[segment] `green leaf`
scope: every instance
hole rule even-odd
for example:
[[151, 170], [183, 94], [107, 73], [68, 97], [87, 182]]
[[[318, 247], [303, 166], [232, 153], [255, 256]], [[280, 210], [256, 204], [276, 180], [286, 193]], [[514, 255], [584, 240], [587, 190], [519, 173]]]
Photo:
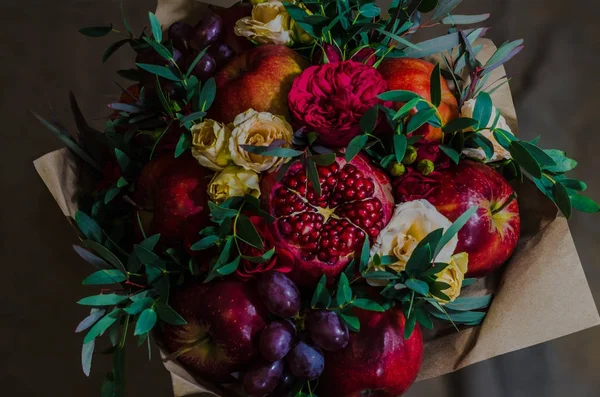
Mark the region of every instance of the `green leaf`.
[[411, 133], [415, 131], [428, 122], [432, 117], [436, 115], [436, 109], [432, 108], [427, 108], [429, 109], [424, 109], [419, 111], [414, 115], [410, 119], [407, 126], [407, 133]]
[[574, 169], [577, 165], [576, 161], [567, 157], [565, 152], [558, 150], [549, 149], [543, 151], [550, 156], [555, 162], [556, 166], [549, 167], [545, 168], [550, 172], [557, 173], [565, 173]]
[[464, 130], [475, 126], [479, 124], [479, 121], [471, 118], [462, 117], [453, 120], [446, 124], [443, 128], [443, 133], [452, 133], [459, 132]]
[[556, 167], [557, 165], [553, 158], [547, 154], [544, 150], [541, 149], [537, 146], [529, 142], [521, 141], [520, 143], [535, 159], [543, 168], [550, 167]]
[[527, 172], [533, 176], [533, 177], [538, 179], [542, 177], [542, 170], [540, 165], [537, 161], [535, 157], [523, 146], [522, 142], [514, 141], [510, 143], [509, 151], [514, 160]]
[[440, 319], [448, 321], [449, 319], [455, 323], [466, 323], [470, 324], [475, 325], [481, 322], [485, 318], [486, 312], [475, 312], [471, 311], [463, 312], [457, 312], [447, 311], [447, 313], [431, 310], [430, 314]]
[[555, 202], [560, 210], [567, 219], [571, 217], [572, 211], [571, 200], [569, 196], [568, 192], [564, 186], [559, 183], [555, 183], [553, 190], [553, 197]]
[[384, 312], [385, 310], [380, 304], [374, 301], [367, 299], [355, 299], [352, 303], [353, 306], [361, 309], [378, 312]]
[[200, 97], [199, 104], [201, 110], [206, 111], [210, 108], [214, 101], [216, 94], [216, 84], [215, 80], [212, 76], [211, 78], [207, 80], [204, 84], [200, 93]]
[[405, 103], [393, 116], [393, 120], [396, 120], [400, 118], [404, 117], [409, 114], [411, 110], [415, 108], [423, 99], [419, 97], [414, 97], [414, 98]]
[[444, 306], [448, 309], [459, 311], [467, 311], [480, 309], [488, 307], [491, 302], [492, 295], [485, 295], [487, 296], [475, 297], [461, 297], [457, 298], [454, 302], [448, 303]]
[[95, 340], [91, 340], [90, 342], [83, 344], [82, 348], [81, 357], [82, 369], [85, 375], [89, 377], [91, 369], [91, 365], [95, 346]]
[[487, 62], [484, 68], [485, 69], [484, 74], [488, 73], [509, 60], [522, 50], [524, 41], [521, 39], [513, 41], [502, 44]]
[[360, 123], [360, 127], [362, 132], [367, 133], [372, 133], [374, 130], [377, 124], [379, 114], [379, 110], [378, 106], [373, 106], [365, 112], [361, 118]]
[[178, 118], [181, 124], [181, 125], [185, 125], [191, 122], [194, 122], [201, 119], [206, 115], [206, 111], [198, 111], [185, 116], [180, 117]]
[[351, 162], [354, 157], [365, 147], [368, 140], [368, 135], [358, 135], [351, 140], [346, 150], [345, 156], [346, 162]]
[[343, 306], [352, 299], [352, 292], [349, 285], [349, 281], [345, 273], [342, 273], [339, 279], [336, 292], [336, 299], [337, 303], [340, 307]]
[[130, 163], [130, 159], [128, 155], [124, 152], [121, 150], [117, 148], [114, 149], [114, 150], [117, 161], [118, 162], [120, 167], [123, 172], [126, 172], [128, 167]]
[[479, 132], [475, 132], [471, 137], [472, 142], [476, 144], [480, 148], [483, 150], [488, 160], [492, 158], [495, 152], [493, 144], [489, 139]]
[[351, 331], [355, 332], [359, 332], [360, 330], [360, 321], [358, 317], [342, 313], [337, 313], [340, 317], [346, 324]]
[[460, 230], [478, 210], [480, 208], [475, 204], [462, 214], [446, 231], [440, 240], [436, 247], [434, 251], [433, 258], [436, 258], [441, 250], [451, 241], [453, 237], [457, 235]]
[[160, 239], [161, 234], [155, 234], [147, 238], [139, 244], [139, 245], [148, 250], [153, 251], [158, 243]]
[[120, 283], [126, 280], [126, 275], [121, 272], [122, 271], [115, 269], [110, 270], [100, 270], [92, 274], [82, 281], [82, 285], [94, 285], [113, 284]]
[[493, 108], [493, 103], [490, 95], [482, 91], [477, 97], [475, 107], [473, 113], [473, 118], [479, 121], [476, 129], [484, 129], [487, 127], [492, 116]]
[[422, 0], [419, 5], [418, 7], [418, 11], [422, 13], [428, 13], [434, 10], [438, 5], [438, 0]]
[[401, 163], [404, 158], [408, 144], [407, 139], [405, 135], [399, 135], [397, 134], [393, 136], [394, 152], [395, 158], [397, 163]]
[[415, 249], [411, 255], [407, 263], [406, 268], [406, 273], [419, 273], [429, 268], [433, 259], [431, 246], [430, 244], [426, 244], [422, 246]]
[[420, 51], [421, 49], [419, 46], [409, 41], [402, 37], [391, 32], [387, 31], [383, 28], [378, 28], [377, 31], [393, 40], [399, 44], [401, 44], [411, 49], [416, 51]]
[[566, 188], [578, 191], [583, 191], [587, 190], [587, 185], [585, 182], [575, 179], [570, 179], [566, 178], [564, 179], [560, 179], [560, 183], [563, 184]]
[[134, 245], [134, 251], [136, 255], [143, 264], [153, 265], [158, 266], [164, 266], [164, 262], [158, 255], [144, 247], [140, 245]]
[[592, 199], [577, 193], [573, 193], [570, 197], [572, 207], [577, 210], [586, 213], [595, 213], [600, 212], [600, 205]]
[[114, 53], [124, 45], [128, 43], [129, 43], [130, 39], [123, 39], [112, 44], [108, 47], [103, 56], [102, 61], [103, 63], [107, 61]]
[[172, 325], [179, 326], [186, 325], [187, 321], [178, 313], [174, 309], [168, 305], [159, 301], [156, 306], [155, 309], [160, 319], [165, 322]]
[[144, 310], [148, 308], [154, 304], [155, 300], [152, 298], [148, 297], [144, 297], [144, 298], [134, 301], [127, 307], [124, 310], [127, 314], [135, 316], [139, 314]]
[[438, 2], [438, 6], [432, 16], [432, 20], [436, 20], [441, 18], [448, 14], [456, 8], [463, 0], [441, 0]]
[[268, 261], [272, 258], [275, 253], [275, 248], [271, 249], [260, 256], [243, 256], [242, 258], [249, 261], [253, 263], [264, 263]]
[[317, 196], [321, 197], [322, 191], [319, 177], [317, 168], [315, 162], [309, 158], [307, 162], [306, 173], [309, 181]]
[[360, 254], [359, 272], [363, 273], [367, 268], [370, 257], [370, 242], [368, 236], [365, 236], [365, 240], [363, 242]]
[[215, 245], [220, 239], [220, 237], [216, 235], [209, 235], [192, 245], [190, 249], [193, 251], [200, 251], [205, 250]]
[[441, 23], [448, 25], [455, 25], [476, 24], [488, 20], [490, 16], [489, 12], [484, 14], [476, 15], [452, 15], [442, 19]]
[[79, 333], [86, 330], [92, 326], [101, 318], [106, 314], [106, 310], [102, 309], [93, 308], [88, 316], [83, 320], [79, 323], [75, 330], [75, 333]]
[[[208, 50], [208, 46], [201, 51], [198, 54], [195, 58], [193, 62], [191, 63], [185, 76], [187, 80], [187, 78], [193, 74], [194, 69], [198, 63], [204, 56]], [[200, 104], [202, 103], [201, 101]]]
[[284, 7], [292, 19], [307, 33], [315, 39], [319, 39], [321, 30], [318, 26], [311, 25], [311, 20], [309, 15], [306, 11], [299, 7], [293, 4], [287, 2], [283, 2]]
[[84, 248], [73, 244], [73, 248], [78, 255], [88, 263], [101, 270], [112, 269], [111, 265], [103, 259]]
[[422, 326], [427, 329], [433, 329], [434, 325], [432, 320], [428, 312], [422, 308], [418, 308], [416, 309], [415, 310], [415, 314], [417, 322]]
[[405, 285], [410, 289], [423, 296], [428, 296], [429, 290], [429, 286], [426, 282], [416, 279], [411, 278], [411, 279], [406, 280]]
[[415, 98], [422, 98], [417, 94], [411, 91], [403, 90], [391, 90], [393, 91], [388, 91], [378, 95], [378, 98], [384, 101], [401, 102], [407, 102]]
[[169, 49], [168, 49], [159, 42], [153, 40], [147, 37], [143, 37], [144, 41], [153, 48], [156, 53], [164, 59], [170, 62], [170, 64], [175, 64], [175, 62], [173, 58], [173, 55]]
[[258, 249], [263, 249], [263, 241], [260, 235], [256, 229], [254, 225], [246, 215], [240, 214], [237, 220], [235, 233], [238, 238], [249, 245]]
[[87, 240], [82, 243], [84, 247], [93, 251], [109, 263], [116, 268], [121, 270], [123, 273], [127, 273], [125, 267], [119, 258], [107, 248], [100, 244], [92, 240]]
[[102, 230], [98, 224], [90, 217], [82, 211], [77, 211], [75, 214], [75, 220], [79, 229], [88, 239], [101, 243], [103, 239], [103, 234]]
[[184, 153], [191, 147], [192, 141], [191, 134], [188, 134], [190, 133], [184, 131], [180, 136], [180, 137], [176, 146], [175, 152], [174, 154], [175, 158], [179, 157]]
[[237, 256], [234, 260], [227, 264], [223, 266], [218, 268], [217, 271], [220, 275], [225, 276], [229, 275], [235, 272], [238, 268], [241, 260], [241, 256]]
[[146, 64], [138, 63], [137, 66], [141, 69], [146, 71], [150, 73], [169, 80], [177, 82], [181, 81], [181, 78], [174, 73], [169, 67], [158, 65]]
[[318, 165], [323, 166], [328, 166], [334, 163], [336, 159], [336, 154], [332, 152], [333, 153], [329, 153], [317, 155], [314, 154], [309, 157]]
[[433, 70], [431, 76], [430, 95], [431, 93], [431, 102], [436, 108], [439, 107], [442, 101], [442, 90], [441, 75], [440, 66], [438, 62]]
[[77, 302], [78, 304], [88, 306], [105, 306], [116, 305], [128, 299], [127, 295], [109, 294], [102, 294], [100, 295], [90, 296], [82, 299]]
[[153, 35], [154, 38], [156, 42], [161, 43], [163, 39], [162, 27], [161, 26], [160, 22], [154, 13], [150, 12], [149, 13], [149, 18]]
[[460, 153], [459, 153], [451, 147], [446, 145], [440, 145], [440, 150], [446, 154], [455, 164], [458, 164], [460, 160]]
[[304, 153], [303, 152], [293, 149], [281, 147], [280, 148], [276, 148], [265, 151], [260, 155], [271, 157], [276, 157], [291, 158], [300, 156]]
[[390, 272], [382, 271], [372, 271], [374, 272], [367, 273], [364, 277], [365, 279], [380, 280], [397, 280], [401, 278], [396, 274]]
[[405, 324], [404, 335], [405, 340], [410, 338], [411, 337], [417, 322], [417, 317], [414, 309], [410, 316], [407, 316], [407, 319]]
[[329, 303], [331, 299], [331, 296], [326, 286], [327, 282], [327, 278], [326, 275], [322, 275], [316, 287], [311, 300], [311, 307], [315, 308], [317, 305], [321, 305], [324, 307], [328, 307]]
[[368, 18], [372, 18], [377, 17], [381, 14], [381, 10], [376, 4], [372, 3], [365, 3], [360, 7], [359, 12], [364, 16]]
[[479, 280], [476, 278], [467, 278], [463, 280], [461, 288], [464, 288], [469, 286], [477, 282]]
[[113, 28], [111, 24], [110, 26], [96, 26], [83, 28], [79, 30], [79, 33], [89, 37], [95, 37], [93, 38], [101, 37], [105, 36], [112, 32]]
[[502, 147], [508, 150], [510, 149], [510, 145], [512, 141], [517, 141], [518, 139], [512, 134], [507, 131], [500, 129], [496, 129], [493, 131], [494, 137]]
[[106, 330], [112, 325], [116, 322], [121, 313], [121, 309], [115, 309], [105, 316], [96, 323], [88, 332], [84, 338], [84, 344], [91, 342], [93, 340], [99, 336], [103, 335]]
[[136, 323], [135, 332], [134, 330], [134, 335], [140, 335], [149, 332], [155, 325], [157, 321], [157, 315], [154, 309], [148, 308], [143, 311], [140, 315]]

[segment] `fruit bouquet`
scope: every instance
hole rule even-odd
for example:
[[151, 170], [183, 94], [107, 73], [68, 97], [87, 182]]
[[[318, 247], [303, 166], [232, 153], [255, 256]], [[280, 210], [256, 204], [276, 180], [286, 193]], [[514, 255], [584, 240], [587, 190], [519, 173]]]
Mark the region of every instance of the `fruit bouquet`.
[[[102, 132], [87, 123], [72, 94], [71, 103], [79, 132], [71, 135], [61, 123], [37, 118], [66, 143], [68, 150], [50, 153], [35, 164], [63, 211], [80, 231], [81, 241], [74, 251], [98, 269], [83, 281], [85, 285], [102, 285], [100, 291], [77, 302], [92, 309], [76, 330], [83, 333], [82, 366], [88, 375], [94, 351], [108, 351], [115, 358], [101, 390], [104, 397], [124, 395], [124, 346], [129, 338], [149, 347], [154, 339], [177, 388], [223, 395], [274, 396], [401, 396], [416, 379], [436, 376], [488, 358], [598, 324], [598, 317], [565, 221], [573, 210], [598, 213], [600, 205], [582, 194], [586, 183], [566, 176], [577, 164], [561, 150], [541, 149], [538, 139], [526, 142], [516, 136], [516, 122], [503, 65], [523, 49], [522, 39], [497, 47], [483, 38], [487, 29], [477, 26], [490, 16], [453, 14], [459, 0], [393, 0], [388, 11], [367, 0], [260, 1], [242, 2], [226, 9], [187, 1], [160, 2], [158, 11], [149, 15], [149, 28], [136, 35], [125, 18], [123, 34], [110, 25], [85, 28], [80, 32], [91, 37], [125, 34], [104, 53], [105, 60], [126, 44], [137, 52], [134, 68], [117, 72], [134, 83], [114, 102]], [[416, 32], [445, 25], [444, 35], [416, 43]], [[578, 309], [562, 315], [574, 300]]]

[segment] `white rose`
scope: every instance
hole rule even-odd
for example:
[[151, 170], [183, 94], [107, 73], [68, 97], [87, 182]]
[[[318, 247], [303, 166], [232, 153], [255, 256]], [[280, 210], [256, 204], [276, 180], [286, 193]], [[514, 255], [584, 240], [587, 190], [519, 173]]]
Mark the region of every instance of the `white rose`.
[[455, 255], [450, 258], [448, 267], [436, 275], [436, 281], [446, 283], [450, 287], [442, 291], [445, 295], [449, 297], [449, 301], [435, 297], [434, 297], [440, 304], [444, 304], [454, 302], [460, 295], [465, 275], [468, 270], [468, 254], [463, 252]]
[[293, 44], [293, 33], [292, 29], [291, 18], [281, 1], [271, 1], [254, 5], [251, 16], [243, 18], [237, 21], [235, 27], [235, 31], [236, 35], [246, 37], [255, 42], [261, 44], [272, 44], [289, 45]]
[[290, 147], [293, 137], [293, 127], [281, 117], [273, 115], [267, 112], [257, 112], [251, 109], [246, 112], [241, 114], [236, 117], [233, 123], [232, 128], [231, 138], [229, 142], [229, 149], [230, 155], [234, 163], [246, 169], [254, 171], [258, 173], [272, 170], [282, 163], [284, 159], [279, 157], [265, 156], [251, 153], [247, 151], [242, 147], [243, 145], [258, 146], [268, 146], [276, 141], [284, 141], [283, 147]]
[[[486, 160], [485, 152], [479, 148], [465, 148], [462, 152], [468, 157], [483, 161], [492, 162], [504, 159], [510, 159], [511, 155], [505, 148], [501, 146], [495, 138], [493, 133], [490, 129], [486, 129], [479, 132], [492, 142], [494, 149], [494, 154], [491, 159]], [[499, 116], [496, 128], [502, 129], [512, 134], [512, 132], [504, 117], [495, 106], [489, 119], [486, 124], [486, 127], [491, 128], [498, 114]], [[461, 116], [464, 117], [472, 118], [476, 103], [476, 99], [471, 99], [464, 104], [461, 110]], [[474, 131], [471, 127], [468, 131]]]
[[249, 194], [256, 197], [260, 197], [259, 177], [257, 173], [240, 167], [233, 166], [229, 166], [213, 177], [208, 187], [208, 193], [211, 200], [217, 203], [221, 203], [232, 197], [243, 196]]
[[201, 165], [215, 171], [222, 171], [230, 162], [230, 158], [228, 150], [228, 142], [230, 138], [231, 132], [228, 127], [213, 120], [208, 119], [193, 126], [191, 130], [192, 136], [192, 154]]
[[[387, 266], [398, 272], [405, 270], [408, 261], [416, 247], [429, 233], [441, 228], [445, 230], [453, 224], [431, 204], [426, 200], [416, 200], [397, 205], [394, 213], [389, 223], [380, 233], [370, 252], [372, 257], [376, 254], [380, 256], [393, 256], [397, 258], [396, 262]], [[455, 235], [439, 253], [435, 260], [437, 262], [445, 262], [449, 261], [458, 243], [458, 239]], [[385, 266], [380, 266], [375, 270], [385, 270]]]

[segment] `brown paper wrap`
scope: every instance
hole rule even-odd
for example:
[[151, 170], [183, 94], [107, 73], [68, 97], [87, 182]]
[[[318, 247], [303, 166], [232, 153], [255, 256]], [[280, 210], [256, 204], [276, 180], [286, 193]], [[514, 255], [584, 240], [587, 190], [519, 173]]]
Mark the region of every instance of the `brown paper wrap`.
[[[552, 202], [538, 192], [534, 185], [528, 181], [518, 187], [522, 226], [522, 236], [515, 254], [506, 265], [502, 274], [481, 280], [463, 291], [465, 295], [481, 295], [491, 293], [495, 295], [487, 316], [482, 325], [457, 332], [449, 328], [438, 329], [435, 333], [426, 334], [425, 352], [419, 380], [440, 376], [487, 359], [574, 333], [600, 324], [600, 319], [568, 226], [566, 219], [558, 214]], [[77, 198], [89, 181], [77, 159], [68, 149], [62, 149], [43, 156], [34, 162], [36, 169], [64, 214], [71, 222], [77, 207]], [[171, 374], [175, 396], [226, 396], [235, 394], [192, 374], [176, 361], [168, 361], [164, 365]], [[157, 12], [165, 26], [180, 19], [195, 21], [206, 9], [206, 5], [183, 0], [160, 0]], [[517, 132], [517, 119], [509, 87], [505, 85], [492, 95], [493, 101], [507, 120], [513, 131]], [[490, 40], [483, 40], [484, 48], [477, 57], [486, 62], [496, 48]], [[499, 67], [489, 81], [494, 81], [506, 72]], [[234, 3], [225, 1], [212, 1], [213, 4]], [[167, 356], [161, 347], [162, 358]], [[161, 348], [159, 336], [157, 342]]]

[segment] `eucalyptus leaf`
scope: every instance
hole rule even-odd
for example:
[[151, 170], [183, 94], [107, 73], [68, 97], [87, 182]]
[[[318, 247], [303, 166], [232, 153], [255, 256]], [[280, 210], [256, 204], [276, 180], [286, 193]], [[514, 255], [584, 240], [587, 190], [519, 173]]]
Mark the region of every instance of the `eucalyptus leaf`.
[[149, 18], [154, 39], [156, 42], [161, 43], [163, 38], [162, 28], [159, 20], [155, 14], [151, 12], [149, 12]]
[[467, 311], [480, 309], [488, 307], [490, 305], [493, 295], [485, 295], [487, 296], [475, 297], [459, 297], [453, 302], [445, 304], [445, 308], [457, 311]]
[[121, 270], [123, 273], [127, 273], [125, 267], [121, 261], [114, 253], [104, 246], [92, 240], [86, 240], [82, 243], [84, 247], [93, 251], [96, 253], [106, 261], [116, 268]]
[[380, 312], [384, 312], [385, 310], [380, 304], [374, 301], [368, 299], [364, 299], [360, 298], [361, 299], [356, 299], [352, 301], [352, 305], [355, 307], [366, 310], [371, 311]]
[[157, 315], [154, 309], [148, 308], [143, 311], [140, 315], [136, 323], [134, 334], [135, 336], [143, 334], [149, 332], [155, 325], [157, 321]]
[[93, 38], [101, 37], [105, 36], [112, 32], [113, 28], [111, 24], [110, 26], [96, 26], [83, 28], [79, 30], [79, 33], [89, 37], [95, 37]]
[[570, 199], [572, 207], [577, 210], [586, 213], [595, 213], [600, 212], [600, 204], [590, 198], [583, 195], [576, 193], [570, 194]]
[[479, 121], [471, 118], [461, 117], [462, 118], [457, 118], [453, 120], [446, 124], [443, 128], [443, 133], [451, 133], [460, 132], [467, 129], [475, 126], [479, 124]]
[[473, 113], [473, 118], [479, 121], [477, 129], [485, 129], [488, 125], [492, 116], [493, 109], [493, 103], [491, 98], [489, 94], [482, 92], [477, 97], [475, 107]]
[[434, 68], [432, 72], [430, 82], [431, 80], [430, 88], [431, 102], [435, 107], [439, 107], [442, 101], [442, 87], [440, 67], [439, 62]]
[[91, 340], [90, 342], [83, 344], [82, 348], [81, 357], [82, 369], [85, 375], [89, 377], [91, 369], [92, 360], [95, 347], [95, 340]]
[[401, 102], [407, 102], [415, 98], [420, 98], [420, 96], [412, 91], [402, 90], [391, 90], [393, 91], [388, 91], [378, 95], [378, 98], [384, 101]]
[[98, 269], [103, 270], [113, 268], [110, 264], [103, 259], [84, 248], [73, 244], [73, 248], [78, 255], [88, 263], [91, 264]]
[[187, 321], [178, 313], [171, 307], [169, 305], [159, 301], [156, 306], [155, 309], [160, 320], [172, 325], [179, 326], [186, 325]]
[[206, 112], [212, 105], [215, 99], [216, 93], [216, 84], [215, 79], [212, 77], [206, 81], [203, 85], [202, 89], [200, 93], [199, 105], [201, 110]]
[[77, 211], [74, 218], [77, 225], [80, 230], [88, 239], [101, 243], [103, 240], [103, 233], [101, 227], [89, 216], [85, 213], [81, 211]]
[[90, 296], [82, 299], [77, 302], [78, 304], [88, 306], [107, 306], [116, 305], [128, 299], [127, 295], [111, 294], [99, 294], [101, 295]]
[[138, 63], [137, 66], [141, 69], [146, 71], [150, 73], [169, 80], [177, 82], [181, 81], [181, 78], [174, 73], [170, 68], [165, 66], [148, 64]]
[[83, 320], [79, 323], [75, 330], [75, 333], [79, 333], [90, 328], [92, 326], [101, 318], [106, 314], [106, 310], [102, 309], [93, 308], [90, 314]]
[[155, 300], [149, 297], [144, 297], [144, 298], [137, 300], [133, 302], [127, 307], [123, 310], [128, 314], [134, 316], [136, 316], [140, 314], [140, 313], [154, 304]]
[[246, 215], [240, 214], [237, 220], [235, 233], [238, 238], [249, 245], [255, 248], [259, 249], [263, 249], [263, 241], [260, 235], [256, 229], [254, 225]]
[[234, 260], [229, 263], [224, 265], [224, 266], [218, 268], [217, 271], [220, 275], [225, 276], [229, 275], [235, 272], [238, 268], [240, 264], [241, 258], [240, 256], [237, 256]]
[[556, 166], [545, 167], [549, 172], [558, 173], [565, 173], [574, 169], [578, 165], [576, 161], [567, 157], [566, 153], [559, 150], [549, 149], [543, 151], [547, 154], [556, 162]]
[[346, 148], [345, 158], [347, 162], [351, 162], [354, 157], [366, 146], [368, 139], [368, 135], [358, 135], [352, 139], [348, 145], [347, 150]]
[[568, 193], [566, 189], [563, 185], [559, 183], [554, 183], [553, 194], [554, 200], [560, 210], [567, 219], [571, 217], [572, 209], [571, 200]]
[[436, 258], [441, 250], [451, 241], [453, 237], [457, 235], [460, 230], [470, 219], [478, 210], [480, 206], [474, 205], [466, 211], [459, 217], [456, 220], [446, 231], [442, 237], [437, 245], [434, 251], [433, 257]]
[[174, 154], [175, 158], [178, 158], [190, 148], [192, 144], [192, 140], [191, 135], [190, 133], [184, 131], [180, 136], [180, 137], [176, 146], [175, 152]]
[[215, 245], [220, 239], [220, 237], [216, 235], [209, 235], [192, 245], [190, 249], [193, 251], [200, 251], [205, 250]]
[[451, 147], [446, 145], [440, 145], [440, 150], [446, 154], [455, 164], [458, 164], [460, 160], [460, 153], [459, 153]]
[[409, 121], [407, 127], [407, 133], [411, 133], [415, 131], [428, 122], [432, 117], [436, 115], [436, 109], [432, 108], [427, 108], [429, 109], [424, 109], [417, 112]]
[[411, 279], [406, 280], [405, 285], [410, 289], [423, 296], [427, 297], [429, 293], [429, 285], [425, 282], [421, 280], [411, 278]]
[[349, 295], [347, 291], [348, 291], [350, 287], [348, 278], [345, 273], [341, 273], [337, 286], [336, 295], [336, 299], [338, 306], [342, 306], [349, 302], [352, 298], [352, 294], [351, 289]]
[[327, 282], [327, 278], [326, 275], [322, 275], [313, 293], [311, 300], [311, 307], [315, 308], [319, 305], [323, 307], [327, 307], [331, 299], [331, 296], [326, 286]]
[[82, 281], [82, 285], [96, 285], [115, 284], [120, 283], [126, 280], [126, 275], [117, 269], [113, 269], [109, 270], [100, 270], [92, 274]]
[[106, 62], [116, 51], [126, 44], [130, 42], [130, 39], [124, 39], [116, 42], [115, 42], [108, 47], [103, 56], [102, 61], [102, 62]]
[[88, 332], [84, 338], [84, 344], [88, 343], [100, 336], [103, 335], [106, 330], [116, 322], [122, 312], [120, 309], [114, 309], [114, 310], [95, 323]]
[[487, 20], [492, 15], [488, 13], [477, 15], [450, 15], [442, 19], [441, 23], [448, 25], [456, 25], [475, 24], [483, 22]]
[[512, 157], [523, 169], [534, 177], [538, 179], [542, 177], [542, 169], [540, 165], [537, 161], [535, 157], [524, 147], [522, 142], [514, 141], [510, 143], [509, 151]]

